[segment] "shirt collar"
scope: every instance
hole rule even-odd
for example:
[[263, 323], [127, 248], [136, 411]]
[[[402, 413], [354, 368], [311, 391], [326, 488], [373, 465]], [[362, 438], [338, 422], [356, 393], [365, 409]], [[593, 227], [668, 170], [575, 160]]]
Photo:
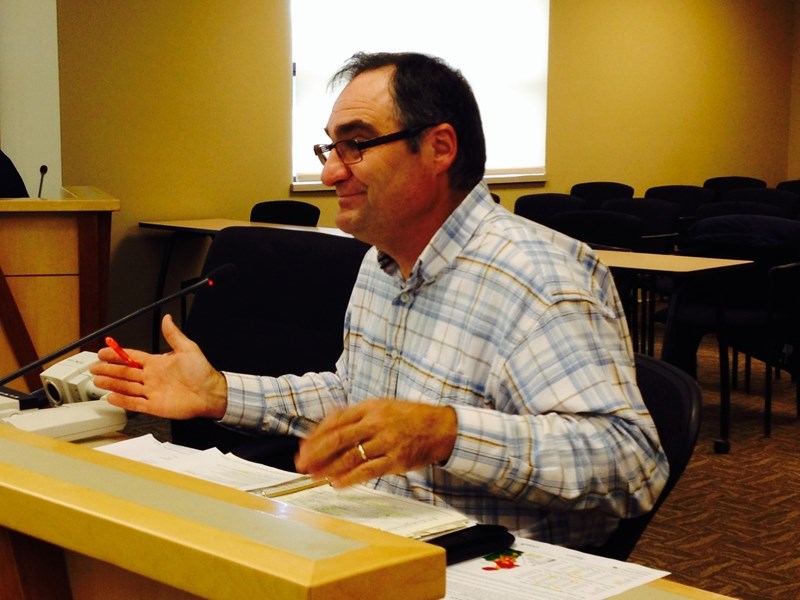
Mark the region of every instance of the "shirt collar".
[[[434, 235], [422, 252], [406, 284], [415, 288], [434, 279], [455, 260], [472, 237], [480, 224], [494, 207], [495, 203], [486, 185], [482, 181], [471, 190]], [[399, 276], [399, 267], [392, 257], [384, 252], [378, 251], [378, 260], [381, 268], [390, 276]]]

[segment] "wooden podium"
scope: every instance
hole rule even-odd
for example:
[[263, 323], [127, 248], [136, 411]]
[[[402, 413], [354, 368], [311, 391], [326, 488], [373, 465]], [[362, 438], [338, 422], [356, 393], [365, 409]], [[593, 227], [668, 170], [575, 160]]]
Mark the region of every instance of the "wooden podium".
[[262, 498], [255, 495], [75, 445], [0, 425], [0, 597], [4, 600], [128, 600], [132, 598], [184, 599], [199, 598], [242, 600], [252, 598], [311, 599], [368, 598], [442, 598], [445, 593], [445, 553], [441, 548]]
[[[0, 199], [0, 373], [9, 373], [103, 326], [107, 320], [111, 212], [119, 210], [120, 201], [93, 187], [71, 187], [63, 189], [62, 199]], [[29, 391], [40, 388], [39, 370], [8, 384], [14, 389]]]

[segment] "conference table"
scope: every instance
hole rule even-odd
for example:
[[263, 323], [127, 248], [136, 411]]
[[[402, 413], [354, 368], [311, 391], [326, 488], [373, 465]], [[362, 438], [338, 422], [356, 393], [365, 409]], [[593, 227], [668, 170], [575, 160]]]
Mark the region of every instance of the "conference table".
[[[445, 558], [442, 548], [196, 478], [98, 451], [90, 444], [70, 443], [0, 425], [0, 597], [57, 600], [121, 600], [131, 598], [189, 599], [296, 598], [441, 598], [445, 590]], [[614, 596], [620, 600], [725, 599], [720, 595], [662, 578]]]
[[[661, 359], [672, 364], [676, 362], [677, 354], [674, 342], [674, 337], [676, 326], [676, 317], [684, 292], [694, 286], [701, 285], [706, 289], [715, 290], [717, 298], [717, 316], [720, 330], [724, 316], [724, 278], [735, 274], [738, 269], [748, 268], [753, 262], [746, 260], [691, 256], [674, 254], [654, 254], [609, 250], [597, 250], [600, 259], [615, 272], [625, 272], [637, 275], [666, 276], [671, 278], [673, 285], [669, 300], [662, 344]], [[714, 450], [718, 453], [728, 453], [730, 448], [729, 436], [730, 424], [730, 380], [728, 374], [728, 362], [723, 354], [720, 387], [720, 438], [714, 442]], [[651, 327], [653, 322], [652, 312], [648, 321]], [[652, 308], [652, 297], [649, 306]]]

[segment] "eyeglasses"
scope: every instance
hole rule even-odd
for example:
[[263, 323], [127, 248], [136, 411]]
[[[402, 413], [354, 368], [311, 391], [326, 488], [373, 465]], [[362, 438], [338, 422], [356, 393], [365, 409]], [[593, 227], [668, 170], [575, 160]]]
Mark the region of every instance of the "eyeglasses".
[[358, 141], [354, 139], [342, 140], [329, 144], [320, 144], [314, 145], [314, 152], [324, 166], [328, 159], [330, 152], [335, 149], [341, 161], [347, 165], [356, 164], [362, 160], [362, 151], [369, 148], [412, 137], [433, 126], [434, 125], [423, 125], [362, 141]]

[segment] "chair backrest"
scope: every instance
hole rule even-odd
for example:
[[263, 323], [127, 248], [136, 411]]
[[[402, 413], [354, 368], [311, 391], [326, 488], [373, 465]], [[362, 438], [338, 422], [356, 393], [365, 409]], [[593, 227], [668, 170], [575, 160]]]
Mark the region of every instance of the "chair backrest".
[[678, 232], [678, 225], [681, 214], [681, 206], [673, 201], [656, 198], [617, 198], [602, 202], [601, 210], [608, 210], [638, 216], [644, 221], [644, 235], [652, 235], [674, 233]]
[[23, 180], [11, 159], [0, 150], [0, 198], [25, 198], [29, 196]]
[[792, 216], [787, 208], [773, 204], [764, 202], [738, 201], [718, 201], [704, 204], [698, 207], [696, 214], [696, 219], [699, 220], [727, 215], [756, 215], [787, 218]]
[[270, 200], [257, 203], [251, 208], [250, 221], [290, 225], [307, 226], [313, 227], [317, 225], [321, 211], [318, 207], [310, 203], [296, 200]]
[[555, 193], [537, 193], [523, 195], [517, 198], [514, 205], [514, 213], [536, 222], [549, 226], [553, 215], [564, 212], [586, 209], [586, 200], [569, 194]]
[[642, 243], [642, 237], [644, 229], [644, 222], [640, 217], [622, 213], [597, 209], [589, 210], [566, 212], [553, 215], [549, 226], [569, 236], [582, 241], [592, 246], [612, 247], [633, 250], [638, 250]]
[[609, 181], [591, 181], [574, 184], [571, 189], [570, 194], [584, 199], [587, 203], [587, 208], [598, 208], [603, 201], [615, 198], [633, 197], [634, 193], [634, 188], [624, 183]]
[[647, 514], [619, 521], [619, 526], [601, 547], [584, 549], [594, 554], [626, 561], [647, 526], [673, 489], [684, 471], [692, 455], [699, 434], [702, 399], [700, 387], [694, 379], [678, 368], [657, 358], [642, 354], [635, 354], [637, 382], [644, 401], [652, 417], [668, 460], [670, 471], [666, 484], [652, 510]]
[[703, 184], [704, 187], [714, 190], [717, 200], [725, 192], [734, 189], [757, 187], [766, 187], [766, 182], [758, 178], [746, 176], [720, 176], [708, 178]]
[[[185, 328], [186, 334], [198, 344], [214, 367], [221, 370], [263, 375], [302, 374], [306, 372], [332, 370], [342, 350], [344, 314], [359, 269], [368, 245], [349, 237], [315, 232], [272, 228], [230, 227], [217, 233], [209, 250], [203, 270], [207, 272], [221, 264], [232, 263], [240, 270], [235, 280], [218, 287], [200, 290], [195, 296]], [[232, 451], [247, 438], [242, 433], [228, 431], [207, 420], [173, 421], [173, 440], [184, 445], [202, 448], [216, 446], [225, 451]]]
[[795, 179], [793, 180], [789, 180], [783, 181], [777, 184], [776, 189], [792, 191], [800, 196], [800, 179]]
[[782, 209], [788, 218], [796, 218], [800, 205], [800, 196], [796, 193], [785, 189], [769, 188], [739, 188], [737, 189], [729, 190], [720, 196], [720, 202], [733, 202], [764, 203], [776, 206]]
[[700, 205], [713, 200], [715, 196], [715, 192], [709, 188], [705, 188], [701, 186], [691, 185], [674, 184], [670, 185], [653, 186], [645, 192], [645, 198], [657, 198], [670, 201], [675, 202], [681, 206], [681, 217], [690, 217], [694, 216], [697, 209]]

